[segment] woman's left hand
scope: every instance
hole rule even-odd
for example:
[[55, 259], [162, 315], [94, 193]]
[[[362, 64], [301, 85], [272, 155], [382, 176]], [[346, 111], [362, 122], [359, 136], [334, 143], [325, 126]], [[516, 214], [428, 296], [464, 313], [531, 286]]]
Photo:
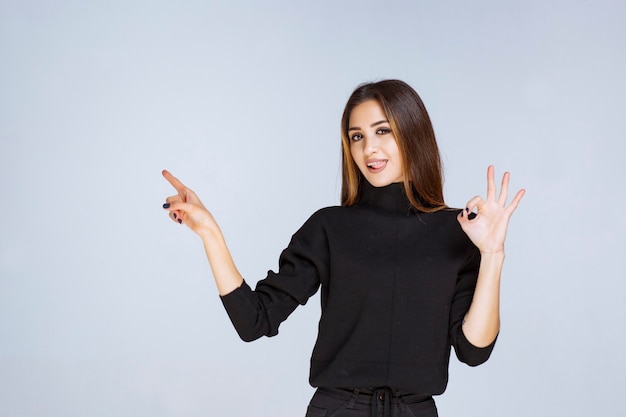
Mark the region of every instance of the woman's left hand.
[[[485, 201], [479, 196], [473, 197], [467, 204], [466, 209], [461, 212], [457, 218], [463, 230], [483, 254], [504, 252], [504, 243], [509, 220], [525, 193], [524, 189], [519, 190], [509, 205], [506, 204], [510, 174], [506, 172], [503, 177], [500, 193], [498, 197], [494, 178], [494, 167], [489, 165], [487, 175], [487, 197]], [[469, 214], [475, 210], [477, 215], [469, 220]]]

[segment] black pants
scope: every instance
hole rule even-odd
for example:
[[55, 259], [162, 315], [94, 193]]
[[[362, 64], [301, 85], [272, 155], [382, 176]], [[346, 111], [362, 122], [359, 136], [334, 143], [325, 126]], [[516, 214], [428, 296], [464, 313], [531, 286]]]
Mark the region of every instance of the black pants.
[[306, 417], [438, 417], [437, 410], [432, 396], [404, 395], [396, 396], [390, 388], [381, 388], [364, 392], [357, 389], [353, 390], [326, 388], [318, 388], [310, 402], [307, 410]]

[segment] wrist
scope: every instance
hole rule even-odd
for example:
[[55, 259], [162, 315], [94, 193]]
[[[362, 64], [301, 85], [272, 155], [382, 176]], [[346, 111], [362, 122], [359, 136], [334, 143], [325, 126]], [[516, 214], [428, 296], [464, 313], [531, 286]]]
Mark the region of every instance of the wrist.
[[505, 256], [504, 249], [500, 249], [502, 250], [480, 250], [480, 253], [481, 257], [491, 258], [496, 259], [500, 259], [498, 258], [504, 259]]
[[504, 263], [504, 257], [505, 259], [504, 251], [499, 251], [497, 252], [481, 252], [480, 268], [487, 270], [501, 270]]
[[212, 226], [206, 225], [207, 226], [200, 227], [195, 231], [205, 243], [210, 243], [219, 240], [223, 239], [221, 231], [217, 225]]

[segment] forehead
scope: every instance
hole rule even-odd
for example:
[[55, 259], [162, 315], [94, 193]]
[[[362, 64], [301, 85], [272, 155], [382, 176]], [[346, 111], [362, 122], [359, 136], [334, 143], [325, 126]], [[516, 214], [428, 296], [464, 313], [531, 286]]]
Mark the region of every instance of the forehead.
[[355, 106], [350, 113], [349, 122], [350, 127], [366, 127], [360, 125], [363, 124], [368, 125], [372, 123], [388, 119], [382, 107], [378, 101], [374, 100], [369, 100]]

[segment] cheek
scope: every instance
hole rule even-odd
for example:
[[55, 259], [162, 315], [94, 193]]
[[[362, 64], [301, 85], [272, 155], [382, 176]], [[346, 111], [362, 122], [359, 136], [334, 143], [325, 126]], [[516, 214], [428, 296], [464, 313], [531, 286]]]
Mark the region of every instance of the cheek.
[[403, 160], [402, 155], [396, 142], [395, 141], [391, 144], [390, 145], [390, 151], [395, 157], [397, 159], [401, 161]]

